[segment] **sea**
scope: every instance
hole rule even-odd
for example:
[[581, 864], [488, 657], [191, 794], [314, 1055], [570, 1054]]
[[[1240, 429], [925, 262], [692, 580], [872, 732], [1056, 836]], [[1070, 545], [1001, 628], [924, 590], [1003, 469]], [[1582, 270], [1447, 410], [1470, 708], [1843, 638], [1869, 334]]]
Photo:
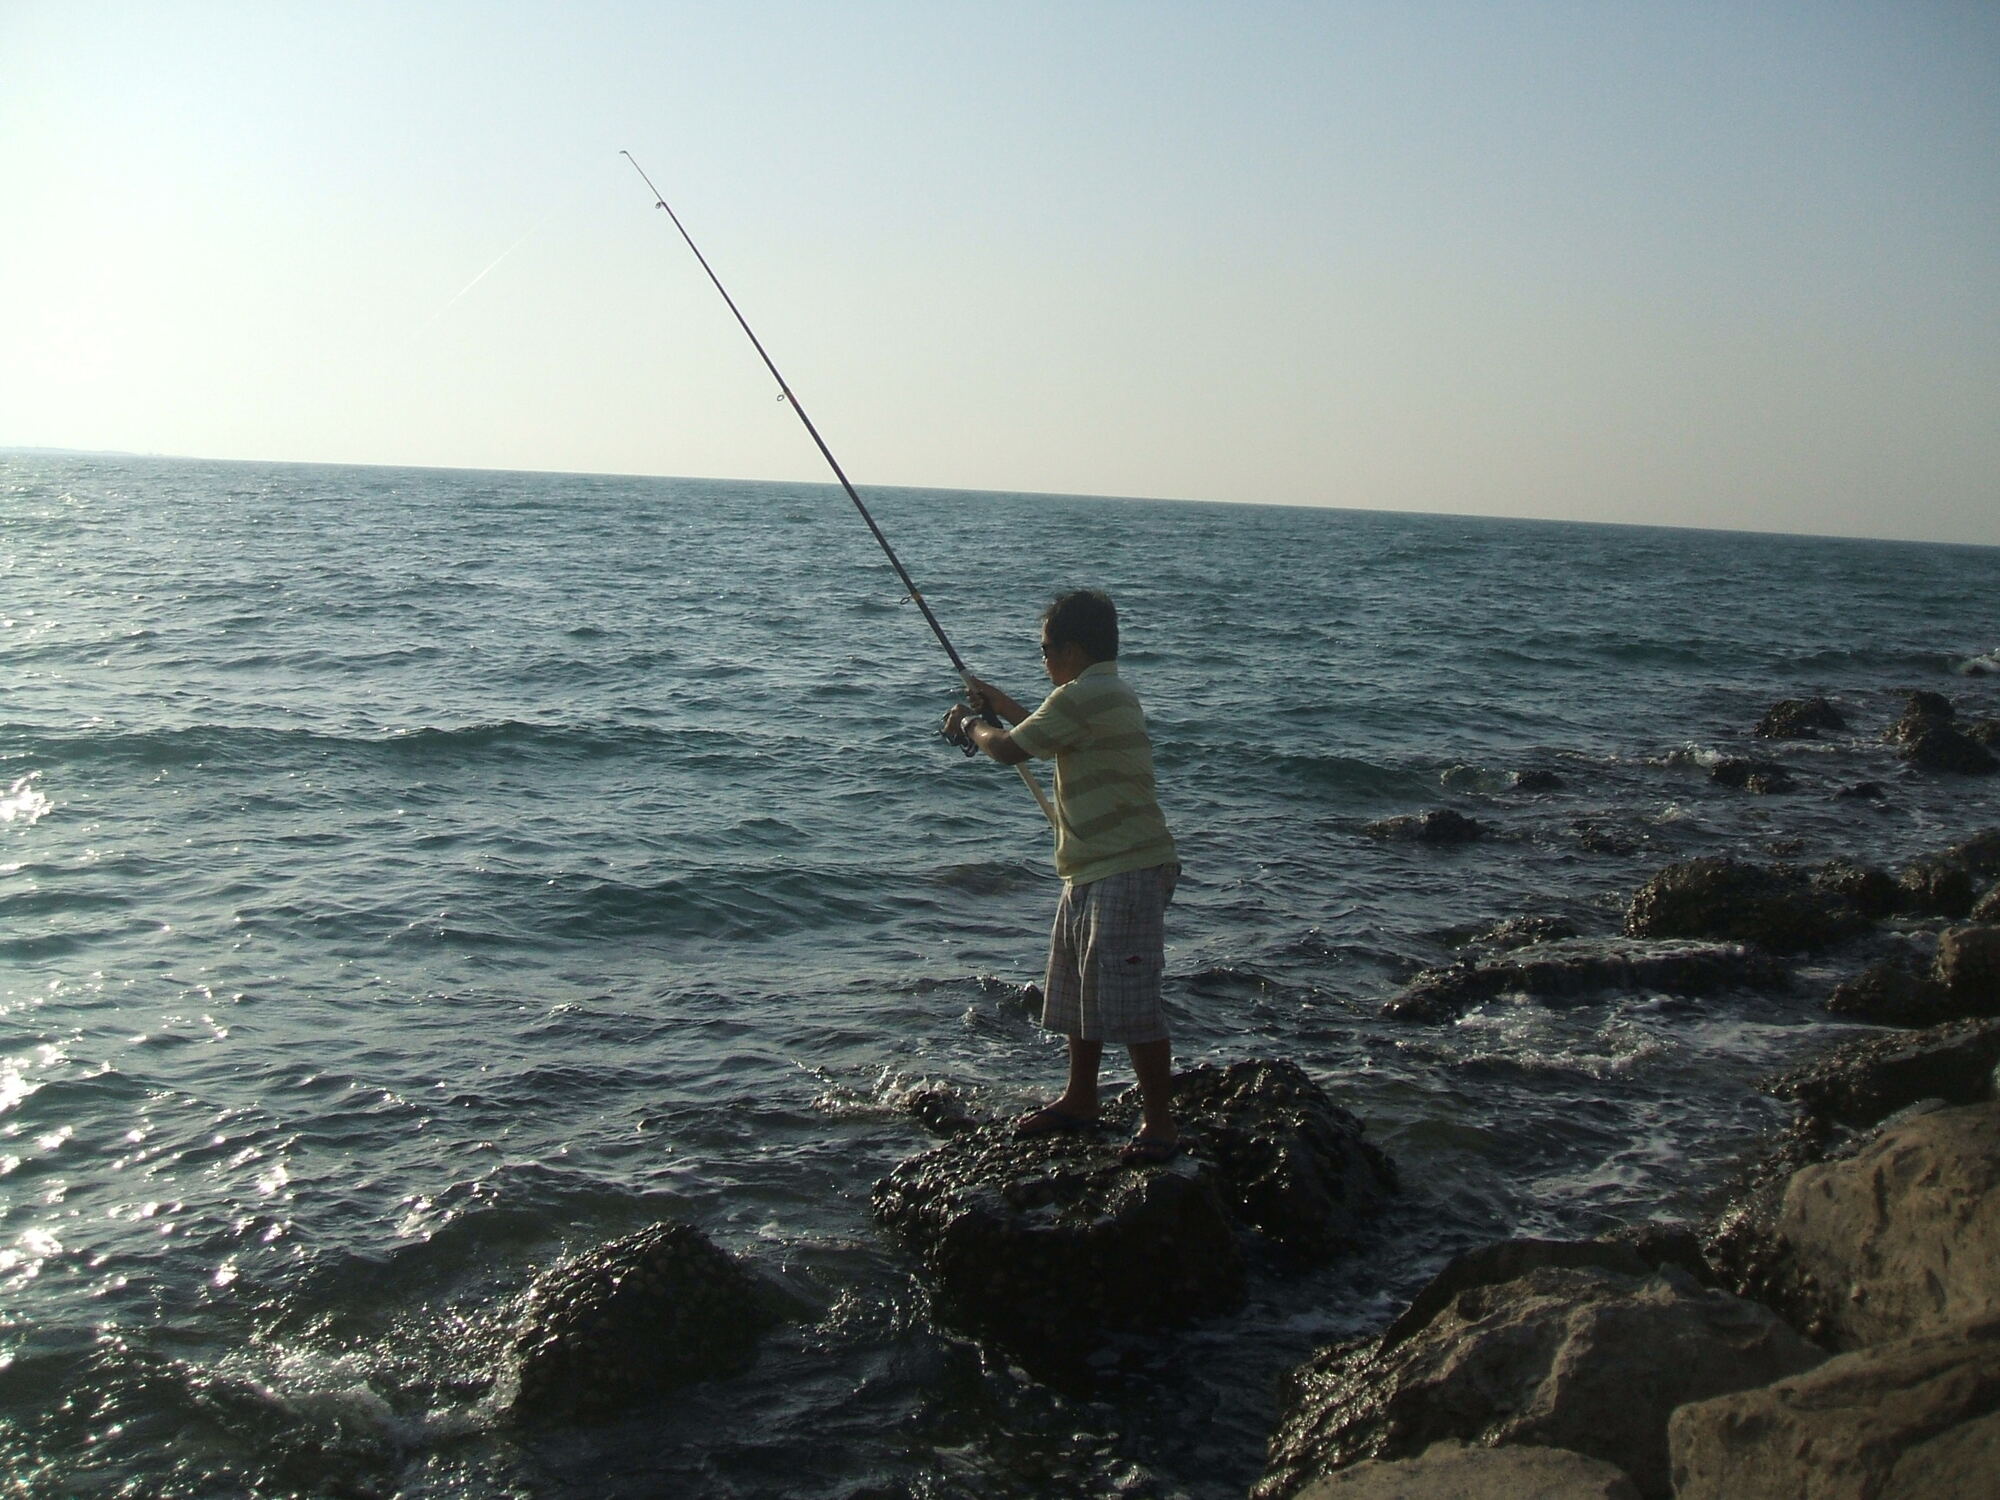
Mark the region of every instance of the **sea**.
[[[32, 455], [0, 458], [0, 1491], [31, 1497], [747, 1497], [858, 1500], [1240, 1497], [1260, 1472], [1281, 1376], [1323, 1343], [1380, 1329], [1451, 1253], [1505, 1235], [1573, 1236], [1701, 1214], [1783, 1113], [1756, 1080], [1851, 1033], [1820, 1007], [1835, 971], [1805, 963], [1790, 991], [1695, 998], [1619, 992], [1560, 1009], [1503, 996], [1446, 1026], [1381, 1019], [1382, 1001], [1495, 921], [1543, 914], [1607, 935], [1654, 870], [1696, 854], [1897, 864], [2000, 822], [1999, 783], [1905, 768], [1880, 740], [1911, 689], [1945, 692], [1969, 715], [2000, 713], [2000, 549], [1312, 508], [865, 488], [870, 507], [973, 671], [1036, 702], [1038, 614], [1055, 590], [1093, 585], [1113, 594], [1185, 869], [1169, 920], [1167, 996], [1179, 1065], [1281, 1056], [1302, 1064], [1399, 1165], [1404, 1190], [1357, 1252], [1321, 1269], [1259, 1266], [1241, 1312], [1129, 1344], [1095, 1389], [1059, 1394], [935, 1318], [915, 1258], [871, 1221], [872, 1184], [931, 1142], [905, 1105], [935, 1087], [998, 1119], [1053, 1096], [1064, 1052], [1031, 1010], [1057, 890], [1045, 821], [1016, 775], [938, 738], [958, 680], [846, 497], [822, 484]], [[523, 1291], [565, 1257], [666, 1219], [691, 1224], [794, 1292], [808, 1312], [768, 1336], [754, 1365], [613, 1420], [524, 1430], [506, 1420], [509, 1336]], [[1826, 694], [1852, 730], [1783, 745], [1750, 734], [1776, 699]], [[1440, 807], [1477, 819], [1487, 836], [1452, 848], [1370, 836], [1370, 823]], [[1722, 756], [1782, 761], [1799, 789], [1762, 796], [1711, 779]]]

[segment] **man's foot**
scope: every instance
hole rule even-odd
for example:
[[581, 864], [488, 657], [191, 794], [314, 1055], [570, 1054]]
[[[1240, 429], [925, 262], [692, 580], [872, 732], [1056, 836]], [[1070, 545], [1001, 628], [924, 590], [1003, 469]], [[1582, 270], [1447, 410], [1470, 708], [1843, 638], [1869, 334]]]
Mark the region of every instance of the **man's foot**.
[[1180, 1153], [1184, 1145], [1179, 1138], [1167, 1139], [1143, 1136], [1133, 1138], [1121, 1151], [1120, 1159], [1123, 1164], [1135, 1166], [1155, 1166], [1171, 1163]]
[[1060, 1134], [1070, 1134], [1095, 1130], [1097, 1123], [1096, 1119], [1073, 1113], [1056, 1105], [1049, 1105], [1025, 1115], [1015, 1122], [1013, 1134], [1018, 1138], [1028, 1139]]

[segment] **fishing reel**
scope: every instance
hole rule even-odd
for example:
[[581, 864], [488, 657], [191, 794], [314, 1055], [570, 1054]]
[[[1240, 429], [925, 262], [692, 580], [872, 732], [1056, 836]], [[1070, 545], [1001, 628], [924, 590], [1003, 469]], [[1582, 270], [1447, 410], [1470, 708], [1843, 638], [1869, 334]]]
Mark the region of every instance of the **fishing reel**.
[[[966, 757], [973, 757], [980, 753], [979, 748], [973, 740], [965, 726], [971, 720], [962, 718], [956, 731], [940, 729], [939, 734], [946, 742], [959, 748]], [[999, 720], [991, 712], [976, 715], [981, 721], [999, 726]]]

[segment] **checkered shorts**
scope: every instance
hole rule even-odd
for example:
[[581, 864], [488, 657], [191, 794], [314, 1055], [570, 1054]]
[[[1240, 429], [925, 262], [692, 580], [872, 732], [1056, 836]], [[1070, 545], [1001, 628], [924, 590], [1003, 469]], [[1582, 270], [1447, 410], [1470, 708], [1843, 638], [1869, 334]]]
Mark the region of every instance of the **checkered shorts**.
[[1082, 1039], [1129, 1044], [1163, 1040], [1169, 1035], [1160, 991], [1164, 964], [1164, 916], [1177, 880], [1179, 866], [1165, 865], [1116, 874], [1086, 885], [1066, 884], [1054, 921], [1044, 987], [1045, 999], [1040, 1025]]

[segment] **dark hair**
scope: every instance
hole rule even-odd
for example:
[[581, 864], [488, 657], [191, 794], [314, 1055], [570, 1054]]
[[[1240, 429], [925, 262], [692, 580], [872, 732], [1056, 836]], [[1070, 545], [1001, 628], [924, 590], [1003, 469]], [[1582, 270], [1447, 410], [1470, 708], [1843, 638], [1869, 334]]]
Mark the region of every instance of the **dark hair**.
[[1116, 608], [1109, 596], [1100, 590], [1072, 590], [1056, 596], [1044, 612], [1042, 619], [1047, 642], [1052, 647], [1074, 644], [1096, 663], [1115, 660], [1118, 654], [1118, 622]]

